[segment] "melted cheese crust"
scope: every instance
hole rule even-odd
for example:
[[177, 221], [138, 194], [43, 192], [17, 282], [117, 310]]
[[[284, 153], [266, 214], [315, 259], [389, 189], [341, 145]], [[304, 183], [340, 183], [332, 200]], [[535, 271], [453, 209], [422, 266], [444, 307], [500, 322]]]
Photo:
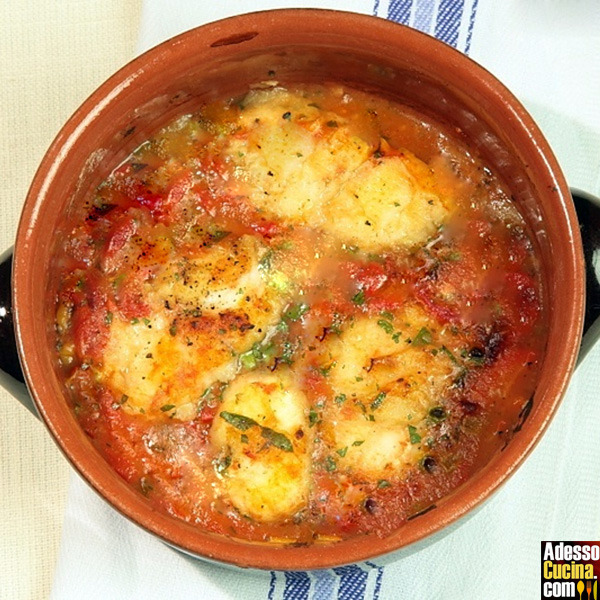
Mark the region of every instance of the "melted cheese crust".
[[145, 297], [150, 304], [152, 313], [147, 319], [128, 321], [115, 317], [112, 321], [100, 376], [109, 383], [112, 389], [124, 398], [123, 409], [132, 413], [150, 416], [164, 412], [180, 420], [189, 420], [196, 416], [200, 398], [206, 389], [217, 382], [228, 382], [239, 370], [239, 355], [266, 336], [279, 319], [285, 301], [280, 293], [267, 284], [259, 263], [266, 250], [255, 237], [243, 236], [238, 239], [225, 239], [188, 258], [153, 265], [155, 275], [144, 285]]

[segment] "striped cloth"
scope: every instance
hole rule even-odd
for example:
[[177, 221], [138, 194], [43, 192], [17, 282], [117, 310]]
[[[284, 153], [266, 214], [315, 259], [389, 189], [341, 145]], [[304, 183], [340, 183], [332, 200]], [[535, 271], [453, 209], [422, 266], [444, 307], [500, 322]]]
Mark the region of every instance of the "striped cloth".
[[336, 598], [343, 600], [379, 599], [384, 572], [384, 568], [371, 562], [366, 562], [359, 564], [346, 566], [332, 569], [307, 572], [282, 572], [272, 571], [270, 581], [268, 600], [328, 600]]
[[[596, 400], [600, 384], [600, 345], [596, 345], [576, 373], [559, 413], [534, 453], [504, 487], [471, 517], [440, 540], [406, 554], [333, 569], [309, 572], [242, 572], [182, 557], [116, 514], [73, 475], [52, 598], [120, 599], [196, 598], [204, 600], [337, 600], [461, 599], [472, 598], [527, 600], [540, 595], [540, 541], [598, 539], [600, 528], [600, 444], [596, 443], [600, 404]], [[595, 0], [581, 0], [577, 3], [542, 0], [531, 2], [514, 0], [324, 0], [303, 3], [292, 0], [235, 0], [207, 3], [190, 0], [145, 0], [140, 33], [139, 52], [192, 26], [240, 13], [263, 9], [305, 6], [343, 9], [382, 17], [419, 29], [470, 55], [499, 77], [524, 101], [553, 145], [571, 185], [600, 195], [600, 26], [600, 4]]]
[[373, 14], [409, 26], [429, 34], [467, 54], [469, 52], [476, 15], [478, 0], [440, 0], [436, 2], [429, 0], [375, 0]]

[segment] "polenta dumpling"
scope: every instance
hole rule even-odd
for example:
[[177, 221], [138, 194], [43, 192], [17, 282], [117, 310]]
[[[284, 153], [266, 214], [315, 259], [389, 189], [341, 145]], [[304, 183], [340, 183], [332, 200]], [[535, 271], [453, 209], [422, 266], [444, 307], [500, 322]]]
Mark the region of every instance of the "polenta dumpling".
[[266, 250], [257, 239], [250, 236], [228, 238], [201, 249], [191, 256], [174, 261], [168, 260], [152, 265], [155, 272], [151, 280], [141, 284], [152, 311], [146, 318], [127, 321], [114, 315], [110, 325], [107, 346], [100, 374], [123, 399], [123, 410], [150, 416], [162, 412], [183, 421], [196, 417], [199, 400], [204, 391], [215, 383], [229, 381], [237, 374], [239, 356], [263, 338], [278, 321], [285, 301], [283, 293], [268, 285], [267, 276], [259, 264]]
[[323, 345], [321, 363], [331, 365], [328, 371], [328, 381], [336, 398], [343, 401], [331, 403], [326, 412], [328, 442], [332, 448], [346, 448], [339, 461], [340, 465], [367, 476], [378, 477], [397, 475], [417, 463], [425, 453], [425, 447], [414, 443], [415, 436], [421, 436], [426, 429], [422, 424], [429, 410], [437, 404], [451, 386], [460, 369], [452, 360], [450, 351], [431, 353], [432, 345], [437, 349], [441, 343], [451, 341], [438, 322], [416, 306], [407, 305], [402, 310], [387, 314], [385, 320], [379, 315], [357, 317], [337, 336], [333, 336]]
[[281, 369], [274, 373], [257, 371], [239, 377], [226, 389], [218, 416], [214, 421], [211, 433], [211, 440], [221, 454], [220, 461], [227, 461], [227, 468], [222, 477], [222, 483], [230, 501], [240, 513], [261, 521], [272, 521], [291, 516], [308, 502], [310, 474], [311, 436], [308, 420], [308, 401], [288, 370]]
[[367, 159], [374, 149], [370, 144], [353, 133], [349, 124], [337, 114], [322, 110], [309, 98], [277, 88], [272, 90], [252, 92], [243, 102], [243, 108], [239, 117], [239, 129], [225, 146], [225, 157], [234, 167], [231, 187], [237, 193], [246, 193], [254, 205], [268, 214], [293, 222], [307, 223], [322, 220], [321, 208], [328, 199], [336, 195], [346, 178]]
[[374, 159], [364, 163], [345, 181], [336, 195], [326, 200], [324, 204], [324, 213], [327, 230], [345, 242], [370, 252], [376, 252], [395, 247], [411, 248], [426, 241], [446, 219], [450, 206], [450, 200], [442, 200], [436, 192], [433, 173], [420, 160], [408, 152]]

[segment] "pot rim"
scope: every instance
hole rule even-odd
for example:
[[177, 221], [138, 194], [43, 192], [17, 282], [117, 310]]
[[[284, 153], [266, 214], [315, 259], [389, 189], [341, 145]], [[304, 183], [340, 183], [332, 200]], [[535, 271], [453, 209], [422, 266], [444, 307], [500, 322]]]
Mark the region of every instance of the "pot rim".
[[[511, 476], [540, 440], [561, 400], [575, 365], [583, 321], [584, 276], [583, 257], [576, 216], [565, 180], [550, 148], [536, 124], [516, 98], [497, 79], [467, 56], [423, 33], [377, 17], [344, 11], [317, 9], [277, 9], [239, 15], [192, 29], [166, 41], [134, 59], [111, 77], [89, 96], [62, 128], [42, 160], [29, 190], [18, 227], [13, 264], [13, 302], [17, 343], [24, 374], [38, 411], [58, 446], [78, 473], [121, 514], [171, 545], [189, 554], [239, 566], [266, 569], [309, 569], [326, 568], [374, 558], [412, 545], [445, 528], [482, 503]], [[502, 117], [524, 131], [554, 183], [555, 204], [562, 210], [563, 231], [570, 241], [571, 254], [561, 257], [564, 289], [569, 289], [572, 301], [561, 314], [563, 349], [557, 353], [551, 395], [547, 392], [542, 399], [544, 410], [533, 411], [527, 424], [528, 436], [521, 431], [499, 457], [469, 479], [466, 484], [438, 503], [437, 508], [403, 525], [401, 530], [385, 538], [357, 537], [333, 545], [287, 548], [261, 545], [201, 532], [197, 528], [156, 511], [103, 461], [94, 460], [90, 446], [67, 406], [61, 407], [49, 377], [44, 376], [46, 348], [40, 342], [40, 290], [29, 268], [36, 259], [36, 238], [44, 227], [42, 215], [57, 172], [85, 133], [87, 127], [137, 84], [184, 48], [198, 48], [213, 39], [212, 46], [218, 48], [234, 43], [240, 32], [260, 32], [280, 27], [285, 23], [301, 23], [304, 31], [337, 38], [359, 31], [370, 40], [385, 39], [388, 53], [410, 45], [413, 52], [430, 58], [463, 77], [464, 89], [476, 90], [503, 106]], [[239, 41], [247, 45], [259, 44], [261, 35]]]

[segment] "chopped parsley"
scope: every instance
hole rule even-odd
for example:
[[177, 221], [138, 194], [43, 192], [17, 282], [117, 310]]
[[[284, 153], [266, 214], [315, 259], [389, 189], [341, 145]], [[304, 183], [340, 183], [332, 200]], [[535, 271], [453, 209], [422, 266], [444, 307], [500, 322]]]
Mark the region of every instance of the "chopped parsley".
[[386, 333], [391, 334], [394, 332], [394, 328], [392, 323], [389, 321], [385, 319], [379, 319], [377, 323], [379, 327], [381, 327]]
[[410, 440], [410, 443], [414, 445], [420, 443], [422, 438], [421, 437], [418, 433], [416, 427], [409, 425], [408, 428]]
[[305, 303], [299, 303], [294, 305], [293, 305], [285, 311], [284, 316], [285, 321], [297, 321], [303, 317], [310, 309], [309, 305]]
[[387, 394], [385, 394], [387, 393], [382, 391], [377, 395], [371, 403], [370, 406], [371, 410], [375, 410], [379, 408], [383, 402]]
[[365, 303], [365, 294], [363, 289], [360, 289], [352, 298], [352, 303], [353, 301], [356, 305], [361, 306]]
[[337, 395], [334, 400], [334, 402], [338, 405], [339, 405], [343, 404], [346, 400], [347, 399], [346, 395], [342, 393], [342, 394]]
[[292, 444], [288, 438], [283, 434], [266, 427], [261, 427], [261, 433], [262, 437], [269, 442], [274, 446], [284, 451], [289, 452], [293, 452], [293, 448]]
[[324, 462], [324, 465], [327, 472], [331, 472], [336, 470], [337, 466], [337, 464], [334, 458], [330, 456], [327, 456]]
[[237, 429], [241, 431], [245, 431], [254, 426], [259, 424], [255, 420], [240, 414], [223, 411], [218, 415], [231, 425]]
[[433, 339], [431, 332], [425, 327], [422, 327], [412, 341], [413, 345], [417, 346], [428, 345], [432, 343]]

